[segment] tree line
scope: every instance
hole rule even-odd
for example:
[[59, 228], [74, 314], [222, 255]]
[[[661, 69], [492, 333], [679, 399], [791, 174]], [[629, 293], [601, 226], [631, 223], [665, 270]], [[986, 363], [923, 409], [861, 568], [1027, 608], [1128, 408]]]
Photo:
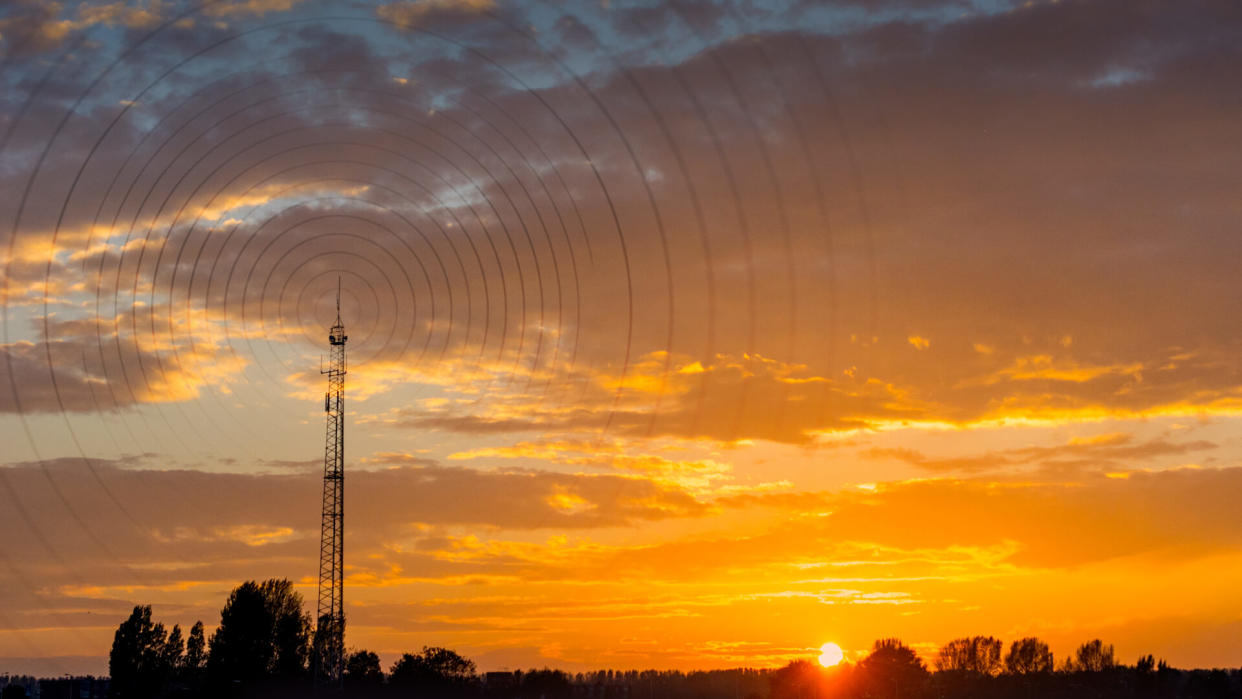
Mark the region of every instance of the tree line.
[[771, 673], [769, 699], [995, 699], [1049, 697], [1072, 699], [1242, 699], [1242, 670], [1177, 670], [1150, 655], [1141, 656], [1132, 667], [1118, 661], [1113, 646], [1097, 639], [1082, 644], [1058, 665], [1048, 644], [1033, 636], [1013, 641], [1002, 656], [1003, 641], [987, 635], [954, 639], [939, 648], [929, 669], [917, 653], [898, 639], [876, 640], [869, 654], [856, 664], [825, 669], [802, 659]]
[[[1012, 698], [1057, 697], [1092, 699], [1135, 698], [1242, 699], [1242, 674], [1237, 670], [1177, 670], [1147, 654], [1130, 667], [1118, 662], [1113, 646], [1096, 639], [1085, 643], [1058, 665], [1047, 643], [1032, 637], [1015, 640], [1005, 649], [1002, 641], [987, 635], [950, 640], [933, 656], [930, 669], [915, 651], [897, 639], [881, 639], [859, 662], [827, 669], [803, 659], [774, 670], [739, 669], [702, 672], [605, 670], [574, 674], [548, 669], [479, 675], [473, 662], [449, 649], [433, 647], [403, 654], [385, 671], [376, 652], [355, 648], [346, 657], [343, 695], [353, 697], [415, 697], [422, 699], [870, 699]], [[157, 699], [181, 697], [307, 696], [316, 646], [311, 618], [289, 580], [247, 581], [229, 593], [215, 631], [208, 637], [200, 620], [185, 634], [177, 624], [170, 629], [153, 619], [151, 606], [139, 606], [117, 627], [109, 657], [110, 696], [120, 699]]]

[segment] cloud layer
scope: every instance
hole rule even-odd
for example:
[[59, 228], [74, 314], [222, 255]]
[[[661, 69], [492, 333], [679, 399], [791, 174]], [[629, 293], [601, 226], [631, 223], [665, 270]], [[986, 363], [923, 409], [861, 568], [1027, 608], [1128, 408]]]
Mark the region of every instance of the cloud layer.
[[1224, 0], [1139, 5], [1129, 1], [570, 4], [427, 0], [348, 8], [324, 0], [224, 0], [208, 3], [11, 3], [0, 10], [0, 186], [14, 195], [0, 203], [0, 428], [6, 441], [0, 513], [4, 521], [0, 589], [18, 604], [0, 616], [0, 659], [98, 658], [116, 617], [134, 602], [154, 602], [169, 619], [212, 622], [224, 592], [244, 577], [293, 576], [309, 592], [317, 534], [320, 359], [338, 288], [350, 338], [350, 634], [385, 653], [444, 643], [475, 653], [483, 665], [662, 666], [781, 663], [833, 639], [854, 650], [885, 634], [932, 645], [957, 633], [1043, 634], [1060, 647], [1109, 633], [1124, 653], [1155, 652], [1185, 664], [1225, 663], [1238, 652], [1230, 595], [1238, 581], [1236, 428], [1242, 409], [1242, 297], [1236, 280], [1242, 9]]

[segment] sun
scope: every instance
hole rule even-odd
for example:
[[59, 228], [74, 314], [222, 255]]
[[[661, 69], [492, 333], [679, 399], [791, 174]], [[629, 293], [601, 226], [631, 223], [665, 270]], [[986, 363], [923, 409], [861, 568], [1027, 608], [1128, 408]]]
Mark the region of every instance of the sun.
[[819, 657], [820, 664], [825, 667], [832, 667], [837, 665], [842, 661], [844, 656], [843, 651], [840, 646], [835, 643], [829, 642], [821, 646], [821, 654]]

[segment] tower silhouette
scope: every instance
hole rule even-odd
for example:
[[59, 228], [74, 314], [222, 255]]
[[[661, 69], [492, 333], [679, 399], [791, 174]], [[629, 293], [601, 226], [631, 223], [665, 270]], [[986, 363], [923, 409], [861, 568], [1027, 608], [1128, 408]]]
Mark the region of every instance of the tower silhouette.
[[326, 429], [322, 505], [317, 621], [315, 636], [315, 680], [320, 687], [341, 688], [344, 662], [343, 560], [344, 528], [343, 524], [344, 454], [344, 389], [347, 370], [345, 345], [348, 340], [340, 316], [340, 283], [338, 278], [337, 318], [329, 333], [329, 367], [320, 371], [328, 376], [328, 389], [325, 395]]

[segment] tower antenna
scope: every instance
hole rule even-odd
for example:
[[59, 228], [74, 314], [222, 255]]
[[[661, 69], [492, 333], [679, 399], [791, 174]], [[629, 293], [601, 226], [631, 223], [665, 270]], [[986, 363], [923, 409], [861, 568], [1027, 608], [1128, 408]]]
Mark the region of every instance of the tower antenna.
[[340, 279], [338, 275], [337, 318], [329, 333], [329, 368], [319, 370], [328, 377], [328, 389], [325, 395], [326, 433], [324, 463], [317, 617], [314, 647], [314, 673], [317, 686], [327, 689], [338, 689], [342, 687], [344, 663], [343, 559], [344, 529], [343, 525], [344, 451], [344, 391], [347, 369], [345, 345], [348, 340], [340, 316]]

